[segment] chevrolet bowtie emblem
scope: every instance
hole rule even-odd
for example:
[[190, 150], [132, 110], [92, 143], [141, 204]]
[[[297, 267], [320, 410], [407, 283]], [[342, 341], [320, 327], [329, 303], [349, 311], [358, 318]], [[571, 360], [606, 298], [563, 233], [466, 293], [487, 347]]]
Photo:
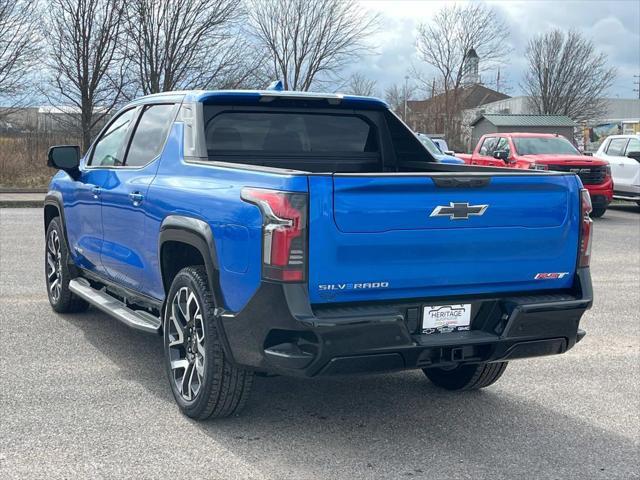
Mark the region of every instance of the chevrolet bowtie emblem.
[[443, 216], [448, 216], [450, 220], [467, 219], [471, 216], [482, 216], [489, 206], [487, 205], [470, 205], [467, 203], [460, 203], [450, 202], [449, 206], [438, 206], [431, 212], [430, 217]]

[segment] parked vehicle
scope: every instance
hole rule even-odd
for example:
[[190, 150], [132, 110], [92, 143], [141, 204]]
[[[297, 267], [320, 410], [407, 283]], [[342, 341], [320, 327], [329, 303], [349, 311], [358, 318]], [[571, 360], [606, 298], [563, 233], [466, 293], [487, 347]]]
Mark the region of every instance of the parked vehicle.
[[429, 137], [437, 146], [443, 153], [453, 156], [454, 152], [450, 149], [445, 139], [444, 138], [436, 137]]
[[610, 164], [614, 185], [614, 198], [626, 200], [634, 201], [640, 205], [640, 134], [633, 135], [613, 135], [606, 138], [600, 146], [596, 154], [597, 157], [607, 160]]
[[436, 161], [441, 163], [456, 164], [465, 164], [464, 160], [458, 158], [452, 155], [448, 155], [441, 151], [437, 144], [429, 137], [425, 134], [417, 133], [416, 135]]
[[609, 162], [602, 159], [582, 154], [562, 135], [535, 133], [496, 133], [482, 136], [472, 154], [455, 154], [469, 164], [477, 165], [507, 167], [522, 169], [548, 170], [574, 173], [579, 176], [585, 188], [589, 191], [593, 208], [591, 217], [601, 217], [605, 212], [613, 197], [614, 182], [612, 180]]
[[593, 302], [589, 269], [591, 236], [590, 198], [574, 174], [531, 170], [495, 169], [437, 163], [410, 130], [381, 101], [365, 97], [270, 91], [193, 91], [151, 95], [130, 103], [114, 116], [82, 159], [76, 146], [51, 147], [48, 164], [61, 170], [51, 181], [44, 208], [46, 285], [51, 305], [56, 312], [79, 312], [92, 305], [135, 329], [162, 334], [167, 375], [176, 402], [186, 415], [199, 419], [232, 415], [247, 401], [255, 371], [305, 377], [421, 368], [432, 383], [450, 390], [482, 389], [499, 379], [511, 359], [565, 353], [586, 334], [579, 327], [580, 318]]

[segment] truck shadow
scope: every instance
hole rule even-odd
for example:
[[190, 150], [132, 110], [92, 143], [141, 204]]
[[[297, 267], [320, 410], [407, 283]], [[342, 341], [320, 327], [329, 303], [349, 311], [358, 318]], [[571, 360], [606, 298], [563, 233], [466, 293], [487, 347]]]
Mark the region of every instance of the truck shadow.
[[[513, 393], [518, 388], [509, 382], [508, 368], [504, 380], [484, 391], [457, 394], [435, 389], [420, 372], [403, 372], [374, 376], [307, 379], [257, 377], [250, 401], [240, 417], [196, 423], [184, 417], [185, 425], [196, 426], [216, 443], [275, 478], [516, 478], [634, 478], [637, 448], [630, 439], [611, 433], [584, 420], [565, 415]], [[160, 338], [132, 331], [103, 314], [91, 310], [88, 316], [64, 316], [67, 321], [82, 330], [87, 340], [119, 366], [121, 378], [139, 383], [151, 393], [171, 405], [174, 401], [168, 386], [162, 360], [162, 346]], [[612, 459], [613, 451], [618, 462], [612, 465], [604, 459]], [[505, 472], [503, 477], [495, 472]]]
[[609, 205], [609, 209], [626, 212], [640, 213], [640, 206], [630, 202], [626, 203], [616, 203]]

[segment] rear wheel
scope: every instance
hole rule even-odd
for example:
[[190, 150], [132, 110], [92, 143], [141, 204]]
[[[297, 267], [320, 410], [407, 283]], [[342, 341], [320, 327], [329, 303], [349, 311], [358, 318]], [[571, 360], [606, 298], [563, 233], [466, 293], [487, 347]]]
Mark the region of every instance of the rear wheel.
[[423, 369], [424, 373], [434, 385], [449, 390], [472, 390], [486, 387], [496, 382], [503, 374], [507, 366], [508, 362], [495, 362], [497, 363], [472, 364], [460, 365], [452, 369], [438, 368], [429, 368]]
[[67, 247], [64, 239], [62, 227], [59, 217], [55, 217], [51, 221], [48, 226], [46, 233], [45, 258], [45, 273], [48, 297], [52, 307], [56, 312], [63, 313], [68, 313], [85, 311], [89, 307], [88, 303], [71, 292], [69, 288], [69, 283], [72, 278], [69, 266], [69, 259]]
[[606, 207], [601, 207], [597, 208], [593, 208], [593, 209], [590, 215], [593, 218], [598, 218], [602, 217], [605, 213], [606, 211]]
[[200, 266], [193, 266], [182, 269], [173, 280], [167, 299], [164, 317], [164, 339], [166, 366], [171, 388], [175, 399], [184, 415], [200, 420], [212, 417], [227, 417], [240, 411], [248, 399], [253, 379], [253, 372], [233, 365], [225, 355], [217, 328], [215, 316], [215, 303], [209, 287], [205, 270]]

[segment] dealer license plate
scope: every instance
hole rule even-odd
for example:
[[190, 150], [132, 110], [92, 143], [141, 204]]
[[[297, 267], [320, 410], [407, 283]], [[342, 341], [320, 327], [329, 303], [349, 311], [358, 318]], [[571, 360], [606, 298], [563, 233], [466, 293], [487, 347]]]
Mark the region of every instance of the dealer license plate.
[[422, 329], [422, 334], [445, 333], [469, 330], [471, 317], [471, 304], [455, 304], [453, 305], [430, 305], [424, 307]]

